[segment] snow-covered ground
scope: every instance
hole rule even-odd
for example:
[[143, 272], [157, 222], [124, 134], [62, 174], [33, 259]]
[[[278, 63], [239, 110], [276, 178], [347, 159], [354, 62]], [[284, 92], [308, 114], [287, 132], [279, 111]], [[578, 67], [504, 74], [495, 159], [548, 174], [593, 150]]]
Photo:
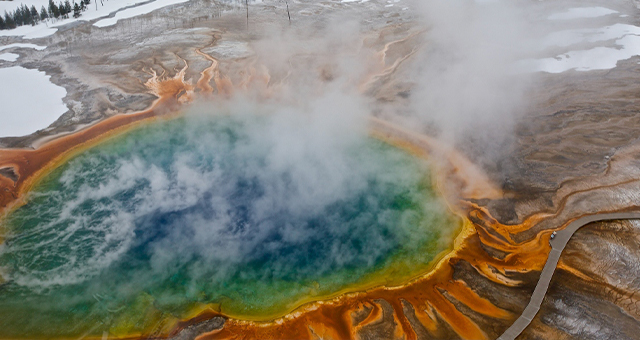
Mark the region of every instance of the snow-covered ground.
[[[32, 48], [38, 50], [42, 50], [46, 48], [46, 46], [41, 46], [33, 44], [27, 43], [16, 43], [12, 44], [0, 46], [0, 51], [1, 51], [12, 48]], [[1, 53], [0, 56], [0, 60], [9, 61], [15, 61], [18, 59], [19, 55], [14, 53]]]
[[[41, 23], [34, 26], [26, 25], [10, 30], [4, 30], [0, 31], [0, 36], [21, 36], [26, 39], [31, 39], [49, 36], [53, 34], [57, 31], [56, 27], [81, 20], [88, 21], [100, 18], [105, 17], [126, 7], [133, 6], [150, 0], [104, 0], [101, 4], [100, 0], [93, 0], [86, 11], [78, 18], [72, 18], [61, 20], [50, 19], [45, 23]], [[112, 24], [104, 24], [98, 27], [110, 26], [119, 20], [145, 14], [157, 9], [174, 4], [189, 1], [187, 0], [157, 0], [151, 3], [139, 6], [140, 10], [133, 8], [122, 10], [124, 14], [116, 13], [117, 19]], [[7, 10], [14, 10], [23, 3], [30, 6], [34, 4], [39, 12], [42, 5], [48, 6], [48, 0], [15, 0], [13, 1], [0, 1], [0, 14]], [[60, 0], [54, 0], [57, 4]]]
[[149, 13], [157, 9], [171, 5], [186, 2], [190, 0], [156, 0], [156, 1], [146, 4], [127, 9], [117, 12], [113, 18], [102, 19], [93, 24], [98, 27], [105, 27], [115, 25], [119, 20], [126, 19], [145, 14]]
[[12, 44], [0, 46], [0, 51], [11, 48], [19, 47], [24, 48], [32, 48], [38, 50], [43, 50], [47, 47], [45, 46], [41, 46], [29, 43], [14, 43]]
[[594, 18], [616, 13], [619, 13], [614, 10], [602, 7], [585, 7], [581, 8], [571, 8], [564, 12], [560, 13], [555, 13], [548, 17], [549, 20], [567, 20], [587, 18]]
[[4, 53], [0, 54], [0, 60], [9, 61], [16, 61], [19, 56], [18, 54], [12, 53]]
[[68, 110], [61, 99], [67, 94], [65, 89], [50, 82], [49, 77], [44, 72], [18, 67], [0, 68], [0, 71], [0, 92], [0, 103], [2, 103], [2, 110], [0, 110], [0, 137], [24, 136], [46, 128]]
[[[547, 36], [542, 45], [543, 48], [556, 47], [565, 47], [569, 49], [567, 52], [551, 57], [534, 60], [527, 60], [522, 62], [522, 66], [531, 71], [539, 71], [551, 73], [559, 73], [571, 70], [583, 71], [612, 69], [616, 67], [618, 62], [640, 55], [640, 27], [620, 23], [600, 28], [576, 29], [556, 32]], [[603, 7], [589, 7], [585, 8], [572, 8], [564, 12], [554, 14], [548, 17], [549, 20], [571, 20], [597, 18], [619, 12]], [[572, 45], [585, 44], [596, 44], [601, 45], [585, 49], [571, 49]], [[589, 24], [587, 19], [584, 24]]]
[[616, 40], [616, 45], [620, 46], [619, 48], [605, 47], [597, 47], [592, 49], [584, 50], [571, 51], [553, 58], [548, 58], [537, 60], [537, 70], [552, 73], [559, 73], [574, 69], [578, 71], [603, 70], [612, 69], [617, 66], [618, 61], [625, 60], [635, 56], [640, 55], [640, 36], [632, 35], [628, 35], [620, 39]]
[[544, 48], [556, 46], [565, 47], [586, 42], [592, 43], [609, 41], [621, 38], [628, 35], [640, 35], [640, 27], [627, 24], [615, 24], [610, 26], [594, 29], [593, 28], [585, 29], [566, 30], [553, 33], [547, 36], [543, 43]]

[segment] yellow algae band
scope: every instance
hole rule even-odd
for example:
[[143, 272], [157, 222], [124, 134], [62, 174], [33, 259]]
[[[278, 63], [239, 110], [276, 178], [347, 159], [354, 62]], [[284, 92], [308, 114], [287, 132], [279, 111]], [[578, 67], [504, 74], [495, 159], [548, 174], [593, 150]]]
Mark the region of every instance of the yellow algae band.
[[422, 160], [360, 133], [335, 135], [335, 126], [319, 126], [303, 121], [247, 113], [234, 116], [189, 116], [142, 126], [75, 156], [41, 180], [28, 195], [24, 205], [11, 212], [2, 222], [8, 233], [0, 257], [6, 281], [0, 289], [0, 338], [67, 338], [86, 334], [98, 337], [105, 333], [120, 337], [168, 333], [178, 319], [188, 318], [196, 311], [211, 308], [223, 314], [249, 320], [269, 320], [281, 316], [306, 303], [379, 286], [398, 286], [426, 272], [435, 259], [450, 247], [461, 223], [432, 190], [428, 169]]

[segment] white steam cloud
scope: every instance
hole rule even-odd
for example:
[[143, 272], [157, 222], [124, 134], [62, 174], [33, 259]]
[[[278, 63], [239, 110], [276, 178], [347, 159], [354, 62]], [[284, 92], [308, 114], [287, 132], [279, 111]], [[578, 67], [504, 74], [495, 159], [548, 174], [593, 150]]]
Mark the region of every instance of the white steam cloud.
[[440, 137], [455, 143], [470, 135], [482, 138], [499, 139], [508, 135], [516, 118], [526, 110], [526, 92], [530, 76], [516, 70], [516, 62], [527, 56], [534, 46], [531, 40], [532, 26], [528, 24], [527, 9], [520, 1], [447, 1], [427, 0], [416, 3], [426, 23], [426, 34], [423, 51], [415, 59], [416, 87], [413, 92], [412, 103], [418, 119], [425, 124], [435, 126], [440, 133]]
[[[34, 214], [22, 217], [47, 220], [28, 232], [31, 236], [50, 235], [36, 245], [24, 234], [10, 239], [0, 256], [20, 256], [35, 251], [31, 263], [25, 263], [7, 274], [7, 279], [20, 285], [40, 289], [81, 283], [103, 274], [124, 261], [133, 261], [131, 252], [148, 257], [148, 262], [129, 274], [142, 286], [155, 283], [149, 277], [165, 280], [180, 271], [187, 270], [192, 292], [196, 295], [198, 282], [227, 280], [250, 261], [283, 253], [287, 260], [268, 270], [269, 275], [284, 277], [290, 273], [310, 277], [326, 274], [346, 266], [372, 267], [399, 243], [408, 248], [421, 246], [419, 240], [432, 237], [438, 246], [447, 247], [437, 241], [443, 207], [436, 201], [416, 209], [385, 207], [379, 197], [389, 191], [405, 195], [415, 202], [426, 203], [418, 185], [424, 176], [423, 169], [407, 163], [407, 155], [375, 152], [368, 146], [366, 123], [367, 111], [359, 96], [330, 91], [302, 106], [284, 107], [235, 99], [215, 108], [200, 103], [179, 123], [162, 125], [113, 146], [109, 152], [96, 151], [73, 161], [60, 178], [60, 190], [35, 194]], [[325, 257], [313, 267], [298, 264], [314, 243]], [[347, 219], [333, 208], [350, 205], [355, 209]], [[355, 248], [349, 243], [355, 234], [367, 244], [365, 249]], [[151, 132], [153, 142], [168, 138], [158, 146], [143, 142]], [[217, 120], [227, 121], [228, 128], [210, 128]], [[370, 191], [372, 181], [378, 183], [376, 191]], [[314, 225], [312, 220], [322, 218], [322, 225]], [[122, 283], [122, 289], [131, 289], [130, 284]]]

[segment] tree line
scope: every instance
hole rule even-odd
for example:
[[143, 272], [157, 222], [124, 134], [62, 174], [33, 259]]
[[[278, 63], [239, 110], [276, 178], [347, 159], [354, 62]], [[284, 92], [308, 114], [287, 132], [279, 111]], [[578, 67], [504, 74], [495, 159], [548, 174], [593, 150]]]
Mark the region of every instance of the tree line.
[[73, 2], [73, 6], [69, 0], [62, 1], [57, 5], [51, 0], [49, 0], [48, 9], [43, 5], [39, 12], [33, 4], [30, 8], [22, 3], [15, 11], [4, 12], [4, 16], [0, 15], [0, 30], [11, 29], [25, 25], [35, 25], [48, 19], [67, 19], [71, 14], [75, 18], [80, 17], [82, 12], [86, 10], [91, 0], [79, 0], [79, 3]]

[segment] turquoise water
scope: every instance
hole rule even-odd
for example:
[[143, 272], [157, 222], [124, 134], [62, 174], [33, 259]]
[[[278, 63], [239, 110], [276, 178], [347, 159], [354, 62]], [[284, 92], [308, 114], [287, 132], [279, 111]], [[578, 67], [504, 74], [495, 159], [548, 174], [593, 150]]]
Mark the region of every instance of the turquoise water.
[[43, 179], [28, 196], [28, 203], [3, 220], [5, 242], [0, 248], [0, 270], [5, 282], [0, 287], [0, 338], [47, 338], [110, 334], [121, 335], [161, 332], [199, 306], [210, 305], [228, 314], [257, 318], [284, 313], [305, 301], [376, 282], [400, 284], [403, 280], [426, 269], [433, 258], [450, 244], [450, 231], [458, 225], [431, 189], [426, 164], [399, 150], [364, 135], [341, 137], [316, 129], [284, 124], [272, 118], [247, 115], [236, 117], [190, 117], [147, 125], [82, 153]]

